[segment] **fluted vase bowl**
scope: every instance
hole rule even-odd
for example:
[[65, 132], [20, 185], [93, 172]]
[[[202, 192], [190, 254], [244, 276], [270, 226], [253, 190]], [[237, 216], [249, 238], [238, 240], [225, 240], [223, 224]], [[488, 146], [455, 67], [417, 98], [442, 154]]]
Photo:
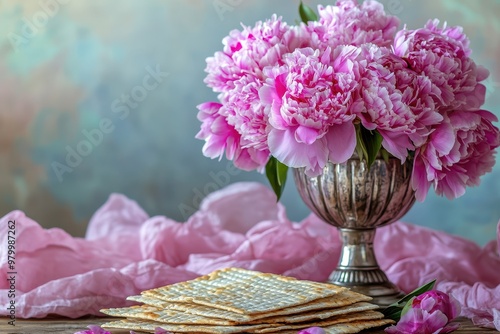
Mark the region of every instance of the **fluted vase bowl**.
[[411, 183], [412, 162], [408, 160], [403, 164], [397, 158], [389, 158], [387, 163], [383, 158], [377, 158], [369, 169], [367, 163], [354, 156], [343, 164], [328, 163], [318, 177], [310, 177], [306, 175], [303, 168], [294, 169], [293, 173], [297, 189], [306, 205], [327, 223], [339, 228], [342, 245], [342, 251], [336, 270], [329, 276], [329, 282], [346, 287], [372, 297], [375, 304], [385, 306], [397, 301], [402, 295], [399, 289], [389, 281], [386, 275], [380, 268], [377, 262], [373, 246], [374, 237], [377, 228], [394, 222], [406, 214], [415, 202], [415, 198]]

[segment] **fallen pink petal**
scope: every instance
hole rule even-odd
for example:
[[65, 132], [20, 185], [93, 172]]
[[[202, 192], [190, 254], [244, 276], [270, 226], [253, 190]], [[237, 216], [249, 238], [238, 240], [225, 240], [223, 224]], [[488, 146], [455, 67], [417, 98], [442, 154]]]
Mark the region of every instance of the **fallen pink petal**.
[[297, 334], [325, 334], [325, 330], [319, 327], [311, 327], [306, 329], [305, 329], [298, 332]]
[[90, 329], [77, 332], [74, 334], [111, 334], [110, 332], [105, 330], [99, 326], [97, 325], [89, 325], [88, 328]]

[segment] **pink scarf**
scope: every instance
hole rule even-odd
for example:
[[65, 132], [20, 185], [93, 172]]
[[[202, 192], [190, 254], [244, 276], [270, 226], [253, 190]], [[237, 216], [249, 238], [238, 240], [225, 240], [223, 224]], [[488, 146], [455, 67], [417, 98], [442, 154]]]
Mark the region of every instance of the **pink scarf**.
[[[99, 315], [99, 309], [132, 305], [125, 298], [151, 288], [194, 278], [220, 268], [232, 266], [288, 275], [303, 279], [324, 281], [335, 267], [340, 253], [340, 243], [337, 230], [313, 215], [298, 223], [292, 223], [287, 219], [284, 207], [275, 201], [275, 197], [267, 187], [257, 183], [237, 183], [210, 195], [202, 203], [199, 210], [183, 224], [161, 216], [149, 217], [134, 201], [115, 193], [94, 215], [88, 227], [86, 238], [74, 238], [59, 228], [45, 229], [20, 211], [11, 212], [0, 220], [0, 315], [8, 317], [12, 299], [8, 296], [12, 282], [15, 287], [15, 311], [18, 318], [44, 317], [51, 313], [74, 318], [89, 314]], [[500, 223], [496, 240], [481, 248], [473, 242], [444, 233], [413, 225], [398, 222], [377, 230], [375, 248], [380, 265], [394, 283], [407, 292], [433, 279], [437, 279], [437, 289], [451, 294], [462, 304], [462, 315], [471, 318], [476, 325], [500, 329]], [[9, 269], [8, 244], [9, 227], [15, 231], [15, 262]]]

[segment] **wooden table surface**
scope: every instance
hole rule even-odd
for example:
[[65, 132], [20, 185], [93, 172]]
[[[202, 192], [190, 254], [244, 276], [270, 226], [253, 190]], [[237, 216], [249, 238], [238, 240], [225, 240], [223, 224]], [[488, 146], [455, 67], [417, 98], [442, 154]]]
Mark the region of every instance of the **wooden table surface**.
[[[15, 327], [8, 324], [8, 318], [0, 318], [0, 333], [5, 334], [42, 334], [46, 333], [63, 334], [73, 334], [78, 331], [87, 329], [86, 326], [93, 324], [100, 325], [106, 322], [116, 320], [116, 318], [88, 317], [76, 319], [59, 318], [32, 319], [26, 320], [20, 319], [16, 319], [16, 325]], [[494, 330], [490, 329], [475, 327], [469, 320], [464, 318], [457, 319], [461, 323], [461, 327], [453, 333], [458, 334], [467, 334], [471, 333], [475, 334], [486, 333], [499, 333]], [[386, 333], [382, 330], [378, 329], [376, 330], [368, 330], [361, 332], [364, 333], [379, 334]], [[129, 331], [114, 330], [110, 333], [117, 334], [129, 334]]]

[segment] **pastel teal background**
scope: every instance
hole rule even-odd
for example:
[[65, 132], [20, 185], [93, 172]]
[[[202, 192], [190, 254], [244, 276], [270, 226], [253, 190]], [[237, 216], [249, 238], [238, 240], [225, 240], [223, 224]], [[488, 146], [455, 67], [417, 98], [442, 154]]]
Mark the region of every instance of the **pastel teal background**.
[[[266, 182], [262, 174], [237, 171], [225, 160], [220, 161], [207, 159], [201, 153], [202, 142], [193, 138], [201, 125], [196, 118], [196, 105], [217, 97], [203, 84], [205, 59], [221, 48], [221, 40], [231, 30], [240, 27], [240, 22], [251, 25], [276, 13], [292, 24], [297, 18], [298, 0], [148, 0], [26, 1], [0, 0], [0, 215], [19, 208], [46, 227], [61, 227], [75, 235], [82, 236], [92, 213], [103, 204], [112, 192], [120, 192], [136, 200], [151, 215], [162, 214], [183, 222], [195, 210], [202, 196], [229, 183], [245, 180]], [[421, 27], [429, 18], [439, 18], [451, 25], [462, 25], [472, 41], [473, 58], [492, 73], [487, 82], [487, 102], [485, 107], [500, 116], [500, 19], [500, 0], [471, 1], [467, 0], [383, 0], [387, 10], [396, 15], [411, 28]], [[426, 202], [417, 204], [403, 220], [463, 236], [483, 244], [495, 237], [495, 229], [500, 217], [500, 163], [484, 178], [480, 187], [469, 190], [462, 198], [452, 201], [430, 194]], [[299, 198], [293, 185], [289, 182], [283, 201], [291, 218], [297, 222], [309, 213]], [[74, 167], [56, 172], [53, 167], [64, 165], [68, 152], [79, 148], [89, 153], [79, 161], [73, 157]], [[85, 147], [86, 134], [100, 127], [107, 132], [94, 137], [94, 144]], [[157, 81], [149, 74], [156, 69], [163, 73]], [[320, 1], [304, 1], [314, 8]], [[129, 95], [129, 105], [119, 99]]]

